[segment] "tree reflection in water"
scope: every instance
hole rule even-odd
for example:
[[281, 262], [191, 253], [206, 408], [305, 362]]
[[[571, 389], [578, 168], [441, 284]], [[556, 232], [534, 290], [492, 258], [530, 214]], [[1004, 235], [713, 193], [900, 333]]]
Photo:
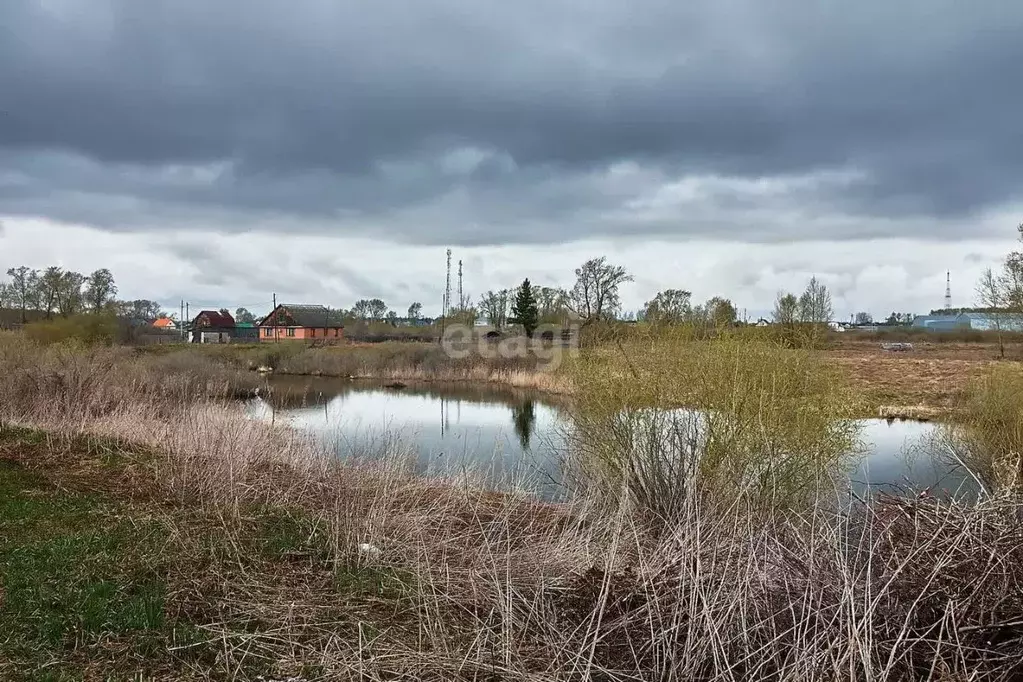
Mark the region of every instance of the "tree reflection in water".
[[535, 426], [536, 415], [535, 414], [535, 402], [532, 400], [526, 400], [521, 403], [512, 407], [512, 416], [514, 428], [520, 443], [524, 451], [530, 449], [530, 442]]

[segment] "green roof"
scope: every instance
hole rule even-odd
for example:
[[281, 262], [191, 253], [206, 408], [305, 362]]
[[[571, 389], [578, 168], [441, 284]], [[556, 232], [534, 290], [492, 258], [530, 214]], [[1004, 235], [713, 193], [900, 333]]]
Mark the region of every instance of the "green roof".
[[241, 323], [236, 323], [236, 328], [253, 328], [255, 327], [254, 323], [243, 322]]

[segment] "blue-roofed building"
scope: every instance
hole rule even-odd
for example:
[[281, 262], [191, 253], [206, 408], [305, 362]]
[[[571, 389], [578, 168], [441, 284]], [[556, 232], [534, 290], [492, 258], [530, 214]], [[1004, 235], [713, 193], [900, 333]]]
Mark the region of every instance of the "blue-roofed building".
[[913, 328], [921, 328], [931, 331], [953, 331], [966, 329], [980, 331], [1023, 331], [1023, 313], [1011, 313], [963, 312], [952, 314], [937, 314], [917, 316], [913, 321]]
[[991, 313], [965, 312], [958, 316], [959, 327], [981, 331], [1023, 331], [1023, 313]]
[[913, 321], [912, 326], [916, 328], [923, 328], [932, 331], [951, 331], [962, 328], [961, 316], [956, 314], [934, 314], [930, 315], [923, 315], [915, 317]]

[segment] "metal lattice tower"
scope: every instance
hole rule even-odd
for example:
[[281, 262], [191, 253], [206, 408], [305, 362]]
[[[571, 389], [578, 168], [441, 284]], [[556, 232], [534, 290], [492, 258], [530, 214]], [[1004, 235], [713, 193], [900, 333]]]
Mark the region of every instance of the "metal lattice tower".
[[458, 263], [458, 299], [459, 303], [458, 306], [459, 310], [464, 310], [465, 306], [465, 302], [463, 292], [463, 264], [461, 258]]
[[952, 302], [950, 282], [950, 271], [947, 271], [946, 281], [945, 302], [945, 311], [951, 310], [952, 306]]
[[445, 318], [447, 315], [450, 307], [451, 285], [451, 249], [449, 248], [446, 253], [447, 258], [446, 263], [446, 282], [442, 314]]

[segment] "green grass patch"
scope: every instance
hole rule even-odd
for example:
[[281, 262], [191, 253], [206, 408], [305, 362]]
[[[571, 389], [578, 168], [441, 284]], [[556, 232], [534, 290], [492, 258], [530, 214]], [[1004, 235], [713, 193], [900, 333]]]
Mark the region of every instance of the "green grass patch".
[[167, 531], [158, 521], [135, 522], [118, 516], [117, 508], [98, 497], [54, 489], [41, 475], [9, 461], [0, 461], [0, 634], [0, 656], [22, 670], [102, 648], [105, 641], [125, 640], [133, 655], [144, 656], [162, 648], [167, 587], [161, 562]]
[[242, 536], [255, 554], [264, 559], [285, 561], [306, 560], [322, 564], [330, 559], [329, 539], [323, 524], [300, 510], [268, 507], [259, 507], [249, 516], [250, 520], [242, 530]]
[[397, 600], [406, 595], [412, 585], [411, 576], [392, 569], [355, 564], [346, 564], [338, 567], [335, 572], [334, 588], [340, 597], [358, 598], [369, 597], [390, 600]]
[[[129, 501], [147, 483], [145, 477], [124, 479], [122, 469], [135, 463], [136, 455], [114, 443], [82, 437], [67, 439], [28, 429], [6, 427], [0, 434], [0, 680], [177, 679], [191, 675], [246, 679], [278, 674], [273, 657], [246, 654], [248, 647], [275, 647], [284, 618], [293, 629], [287, 636], [309, 645], [325, 635], [315, 621], [292, 621], [294, 605], [271, 597], [265, 607], [255, 608], [238, 594], [288, 595], [294, 589], [317, 619], [328, 619], [346, 636], [355, 623], [374, 613], [384, 622], [411, 590], [412, 578], [387, 568], [338, 563], [329, 523], [307, 511], [271, 505], [242, 507], [239, 515], [178, 507], [154, 497], [143, 503]], [[366, 631], [376, 636], [377, 629], [365, 622]], [[224, 658], [225, 640], [233, 653]], [[104, 480], [125, 479], [108, 486]], [[241, 578], [244, 592], [236, 593]]]

